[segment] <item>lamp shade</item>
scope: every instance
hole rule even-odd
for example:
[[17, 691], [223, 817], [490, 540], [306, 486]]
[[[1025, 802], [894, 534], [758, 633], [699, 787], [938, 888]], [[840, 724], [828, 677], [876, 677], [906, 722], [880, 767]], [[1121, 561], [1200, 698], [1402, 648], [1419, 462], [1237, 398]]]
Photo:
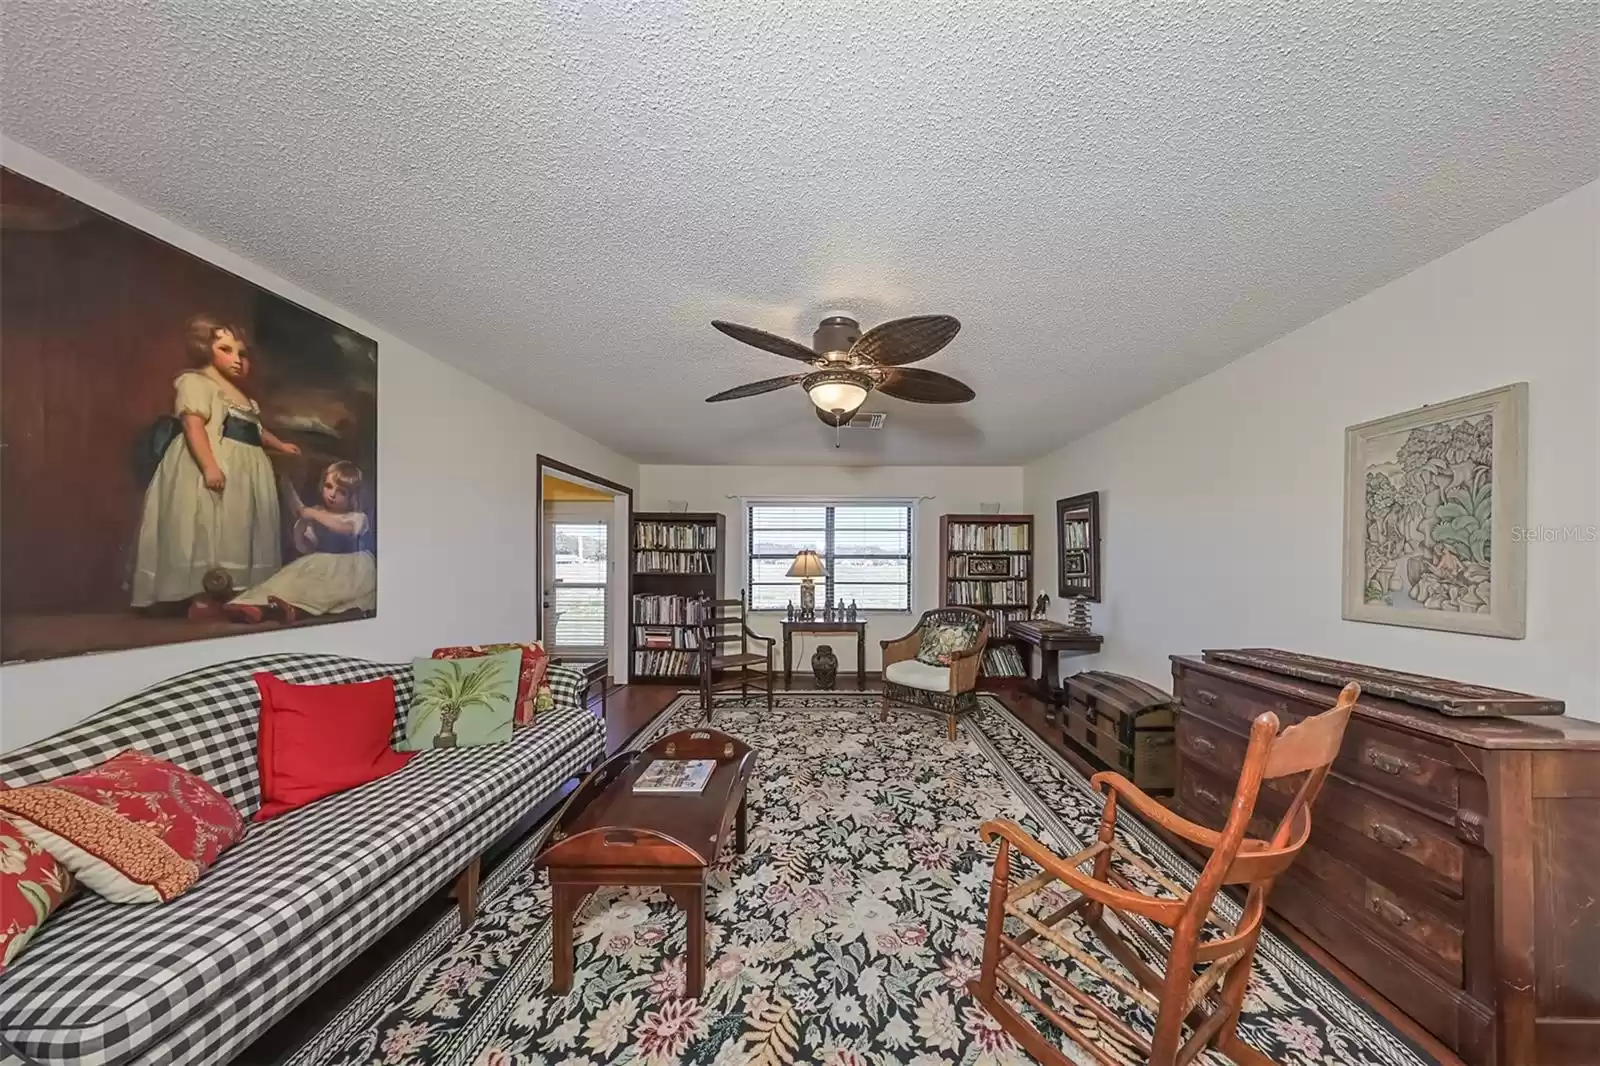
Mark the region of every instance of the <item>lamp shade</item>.
[[819, 555], [813, 550], [807, 549], [798, 552], [786, 575], [790, 577], [805, 578], [816, 578], [825, 576], [825, 570]]

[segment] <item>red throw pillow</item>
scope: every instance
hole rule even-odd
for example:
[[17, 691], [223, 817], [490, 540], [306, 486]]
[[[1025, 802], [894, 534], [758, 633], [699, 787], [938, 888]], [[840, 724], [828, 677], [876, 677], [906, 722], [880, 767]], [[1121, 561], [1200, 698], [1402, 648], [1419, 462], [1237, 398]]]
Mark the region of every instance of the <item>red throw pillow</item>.
[[[76, 883], [71, 874], [8, 818], [0, 816], [0, 973], [16, 959], [48, 918], [74, 891]], [[0, 791], [8, 787], [0, 782]]]
[[467, 646], [448, 646], [435, 649], [430, 656], [434, 659], [454, 659], [475, 658], [511, 650], [521, 650], [522, 656], [514, 720], [515, 724], [527, 724], [533, 722], [540, 690], [547, 687], [546, 676], [550, 659], [540, 643], [502, 643]]
[[87, 886], [114, 902], [165, 902], [188, 890], [225, 849], [244, 836], [244, 822], [226, 798], [207, 782], [177, 765], [132, 749], [90, 769], [41, 784], [0, 791], [0, 811]]
[[253, 675], [262, 697], [257, 755], [262, 801], [252, 820], [264, 821], [328, 795], [378, 779], [402, 768], [417, 752], [395, 752], [390, 745], [397, 710], [393, 677], [351, 684], [298, 685], [285, 682], [266, 672]]

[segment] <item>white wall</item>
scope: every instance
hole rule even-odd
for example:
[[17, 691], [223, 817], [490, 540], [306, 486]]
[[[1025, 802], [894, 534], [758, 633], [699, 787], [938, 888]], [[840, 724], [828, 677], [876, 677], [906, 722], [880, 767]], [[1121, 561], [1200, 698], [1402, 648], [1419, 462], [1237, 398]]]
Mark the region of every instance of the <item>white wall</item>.
[[[665, 511], [673, 500], [686, 501], [690, 511], [719, 511], [727, 515], [726, 595], [737, 595], [743, 584], [747, 535], [742, 500], [792, 497], [913, 499], [913, 612], [905, 613], [874, 612], [867, 614], [867, 670], [881, 669], [880, 640], [897, 638], [909, 631], [919, 613], [940, 603], [938, 526], [941, 513], [977, 513], [983, 503], [999, 503], [1004, 512], [1020, 512], [1024, 501], [1021, 467], [902, 467], [648, 466], [641, 467], [637, 510]], [[839, 656], [841, 677], [856, 669], [854, 641], [833, 635], [794, 638], [795, 669], [809, 673], [811, 654], [819, 643], [829, 643]], [[752, 628], [775, 637], [781, 636], [781, 612], [754, 615]], [[781, 663], [782, 646], [775, 649]]]
[[1527, 552], [1527, 639], [1511, 640], [1342, 621], [1340, 602], [1343, 430], [1349, 425], [1524, 379], [1530, 386], [1529, 524], [1591, 527], [1600, 521], [1600, 400], [1596, 242], [1600, 226], [1600, 187], [1592, 183], [1292, 333], [1025, 468], [1028, 508], [1040, 519], [1041, 573], [1055, 596], [1054, 500], [1065, 495], [1100, 490], [1104, 544], [1104, 603], [1094, 606], [1096, 629], [1107, 638], [1102, 654], [1063, 665], [1121, 670], [1170, 688], [1169, 654], [1243, 645], [1274, 646], [1562, 697], [1573, 714], [1600, 719], [1600, 542], [1531, 543]]
[[533, 637], [538, 606], [535, 541], [538, 517], [535, 457], [539, 452], [630, 486], [638, 480], [637, 464], [389, 334], [9, 140], [0, 140], [6, 164], [205, 259], [360, 331], [379, 343], [379, 611], [372, 620], [0, 667], [0, 751], [48, 735], [151, 683], [204, 664], [280, 650], [335, 652], [401, 662], [439, 645]]

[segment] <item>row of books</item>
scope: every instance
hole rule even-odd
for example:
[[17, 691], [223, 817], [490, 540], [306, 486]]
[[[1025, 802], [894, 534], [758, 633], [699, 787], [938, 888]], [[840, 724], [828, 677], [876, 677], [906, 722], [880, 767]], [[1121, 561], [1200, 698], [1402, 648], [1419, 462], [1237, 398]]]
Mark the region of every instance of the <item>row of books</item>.
[[713, 555], [704, 552], [676, 550], [635, 551], [634, 558], [634, 572], [639, 573], [707, 574], [713, 573]]
[[985, 677], [1026, 677], [1028, 674], [1019, 649], [1011, 644], [988, 645], [983, 653], [982, 670]]
[[997, 638], [1005, 635], [1010, 623], [1028, 620], [1030, 612], [1026, 608], [1012, 608], [1006, 609], [992, 608], [985, 611], [990, 619], [990, 635]]
[[1030, 592], [1028, 582], [1024, 580], [979, 581], [975, 580], [952, 580], [947, 582], [947, 602], [953, 605], [970, 606], [983, 606], [989, 604], [1027, 604]]
[[682, 626], [659, 626], [637, 625], [632, 628], [635, 648], [697, 650], [701, 645], [701, 631], [693, 628], [686, 628]]
[[947, 578], [980, 578], [984, 579], [1025, 578], [1030, 575], [1031, 557], [1023, 555], [953, 555], [948, 558]]
[[679, 595], [636, 594], [632, 601], [631, 620], [637, 624], [660, 625], [702, 625], [710, 610], [709, 602], [696, 598]]
[[699, 674], [700, 653], [691, 651], [650, 649], [646, 650], [636, 650], [633, 654], [633, 671], [636, 676], [686, 676]]
[[1031, 550], [1030, 538], [1031, 528], [1024, 524], [990, 524], [984, 525], [963, 523], [949, 525], [949, 549], [959, 551], [1024, 551]]
[[717, 547], [717, 531], [715, 526], [703, 524], [676, 524], [656, 522], [636, 522], [634, 528], [634, 547], [642, 549], [656, 549], [714, 551]]
[[1089, 522], [1085, 520], [1068, 520], [1063, 522], [1062, 529], [1062, 547], [1066, 549], [1084, 549], [1088, 547]]

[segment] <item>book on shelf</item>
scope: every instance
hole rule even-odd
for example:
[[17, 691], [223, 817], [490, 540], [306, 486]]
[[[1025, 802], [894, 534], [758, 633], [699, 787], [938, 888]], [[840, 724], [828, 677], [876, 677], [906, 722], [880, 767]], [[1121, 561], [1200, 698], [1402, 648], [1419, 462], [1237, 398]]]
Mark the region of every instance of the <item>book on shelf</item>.
[[983, 655], [982, 670], [985, 677], [1028, 677], [1020, 652], [1014, 645], [1001, 644], [986, 647]]
[[715, 760], [707, 759], [690, 760], [658, 759], [651, 762], [633, 782], [632, 791], [642, 793], [693, 794], [703, 791], [710, 779], [717, 765]]
[[712, 574], [714, 557], [711, 553], [697, 550], [641, 550], [634, 553], [634, 569], [635, 573], [683, 574]]
[[990, 638], [1000, 638], [1006, 636], [1009, 628], [1014, 623], [1027, 620], [1030, 612], [1025, 608], [987, 608], [984, 613], [990, 618]]
[[633, 654], [633, 671], [636, 676], [662, 676], [675, 677], [698, 676], [702, 654], [698, 651], [669, 649], [636, 649]]
[[1025, 580], [1007, 579], [1003, 580], [948, 580], [947, 585], [947, 600], [952, 605], [981, 607], [987, 605], [1026, 605], [1030, 598], [1029, 583]]
[[955, 551], [983, 552], [988, 551], [1031, 551], [1031, 527], [1024, 523], [960, 523], [952, 522], [949, 526], [949, 549]]
[[632, 599], [632, 620], [635, 624], [658, 625], [703, 625], [709, 612], [708, 602], [694, 597], [678, 595], [635, 594]]
[[717, 549], [717, 530], [715, 525], [703, 523], [673, 523], [646, 521], [639, 521], [634, 524], [634, 547], [639, 549], [713, 551]]
[[698, 650], [701, 645], [701, 634], [699, 630], [691, 627], [671, 625], [664, 626], [636, 625], [633, 629], [635, 647], [654, 650], [665, 649]]

